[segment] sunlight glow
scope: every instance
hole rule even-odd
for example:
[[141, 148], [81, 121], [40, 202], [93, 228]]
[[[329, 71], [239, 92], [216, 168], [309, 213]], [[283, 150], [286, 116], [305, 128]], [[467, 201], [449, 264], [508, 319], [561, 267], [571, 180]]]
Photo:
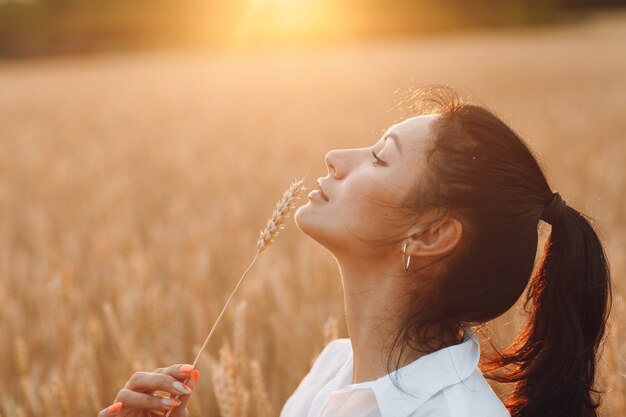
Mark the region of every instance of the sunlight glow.
[[342, 30], [341, 12], [335, 1], [329, 0], [250, 0], [249, 6], [244, 12], [239, 24], [235, 27], [232, 40], [234, 46], [256, 41], [264, 41], [285, 43], [298, 42], [304, 40], [308, 41], [341, 34]]

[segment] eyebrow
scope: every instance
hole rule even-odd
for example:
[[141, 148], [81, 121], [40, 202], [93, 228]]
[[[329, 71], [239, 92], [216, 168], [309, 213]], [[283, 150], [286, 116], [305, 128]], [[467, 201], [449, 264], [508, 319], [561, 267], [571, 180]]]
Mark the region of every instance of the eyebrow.
[[390, 138], [394, 140], [394, 144], [395, 144], [400, 154], [401, 152], [402, 154], [402, 149], [400, 145], [399, 139], [396, 133], [390, 132], [384, 138], [385, 141], [388, 138]]

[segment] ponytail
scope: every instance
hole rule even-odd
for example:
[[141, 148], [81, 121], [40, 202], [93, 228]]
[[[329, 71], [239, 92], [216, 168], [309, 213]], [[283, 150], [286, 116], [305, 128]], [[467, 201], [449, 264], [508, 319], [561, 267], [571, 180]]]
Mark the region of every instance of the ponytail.
[[[415, 89], [416, 103], [411, 107], [430, 112], [435, 109], [440, 116], [432, 123], [432, 145], [425, 153], [425, 167], [415, 194], [407, 203], [416, 214], [426, 207], [442, 207], [463, 222], [463, 239], [456, 250], [444, 262], [436, 280], [416, 279], [421, 285], [416, 285], [396, 339], [402, 338], [401, 346], [444, 346], [465, 325], [482, 324], [502, 315], [512, 307], [527, 288], [524, 307], [530, 313], [530, 320], [513, 343], [502, 354], [496, 348], [492, 357], [486, 351], [481, 371], [490, 379], [515, 384], [507, 405], [512, 417], [598, 417], [599, 397], [594, 385], [598, 352], [604, 337], [611, 301], [611, 289], [608, 260], [590, 219], [565, 203], [558, 193], [550, 194], [550, 187], [537, 159], [523, 139], [500, 118], [487, 108], [464, 102], [453, 89], [442, 85]], [[541, 261], [534, 272], [538, 240], [537, 226], [540, 219], [552, 225]]]
[[[531, 279], [524, 306], [527, 312], [531, 302], [533, 307], [528, 323], [507, 351], [490, 360], [488, 367], [493, 370], [507, 366], [511, 366], [507, 374], [488, 377], [501, 382], [516, 382], [508, 407], [512, 417], [596, 417], [599, 401], [595, 398], [598, 392], [593, 388], [596, 368], [596, 357], [605, 332], [611, 301], [610, 273], [607, 258], [599, 238], [587, 217], [563, 203], [559, 215], [551, 221], [553, 225], [545, 247], [541, 264]], [[554, 213], [554, 205], [550, 204], [546, 210]]]

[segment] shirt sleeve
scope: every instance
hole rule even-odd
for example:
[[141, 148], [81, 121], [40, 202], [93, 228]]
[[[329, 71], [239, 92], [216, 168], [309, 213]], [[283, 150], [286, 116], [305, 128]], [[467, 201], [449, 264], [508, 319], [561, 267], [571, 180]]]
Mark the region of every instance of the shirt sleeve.
[[314, 397], [324, 386], [327, 382], [335, 376], [338, 369], [345, 362], [347, 355], [351, 350], [351, 347], [349, 338], [332, 339], [321, 351], [308, 372], [303, 378], [295, 390], [287, 400], [280, 413], [280, 417], [286, 417], [307, 415], [307, 412]]

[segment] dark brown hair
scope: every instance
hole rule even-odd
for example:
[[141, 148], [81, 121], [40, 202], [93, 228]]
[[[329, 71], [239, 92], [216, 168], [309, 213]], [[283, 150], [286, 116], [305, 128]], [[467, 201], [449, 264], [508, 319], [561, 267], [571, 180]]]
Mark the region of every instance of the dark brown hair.
[[569, 205], [565, 206], [559, 218], [553, 222], [540, 265], [533, 274], [538, 242], [538, 223], [553, 197], [553, 193], [535, 156], [519, 135], [492, 112], [482, 106], [465, 103], [452, 88], [445, 86], [423, 86], [411, 90], [412, 105], [423, 113], [427, 110], [441, 115], [433, 124], [433, 144], [426, 157], [425, 177], [421, 179], [413, 201], [406, 203], [417, 212], [428, 206], [442, 208], [442, 215], [451, 213], [463, 222], [463, 236], [459, 245], [446, 260], [445, 272], [425, 294], [424, 287], [410, 295], [412, 302], [394, 342], [392, 353], [401, 338], [401, 353], [408, 344], [418, 350], [424, 346], [442, 347], [444, 337], [448, 340], [460, 339], [462, 327], [482, 324], [501, 315], [511, 308], [528, 287], [524, 305], [531, 318], [511, 346], [502, 352], [495, 349], [483, 369], [488, 378], [515, 384], [506, 405], [513, 417], [571, 417], [596, 416], [599, 403], [594, 386], [596, 359], [604, 335], [611, 302], [610, 274], [607, 258], [590, 218]]

